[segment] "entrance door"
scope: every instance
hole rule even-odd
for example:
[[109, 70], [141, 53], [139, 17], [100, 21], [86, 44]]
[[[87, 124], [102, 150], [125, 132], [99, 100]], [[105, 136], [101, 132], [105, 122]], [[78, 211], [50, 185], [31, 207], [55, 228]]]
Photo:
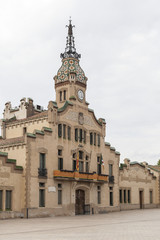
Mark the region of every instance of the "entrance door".
[[75, 210], [75, 214], [78, 215], [84, 214], [85, 199], [85, 191], [80, 189], [76, 190], [76, 197]]
[[140, 205], [140, 209], [143, 209], [143, 191], [139, 191], [139, 199]]

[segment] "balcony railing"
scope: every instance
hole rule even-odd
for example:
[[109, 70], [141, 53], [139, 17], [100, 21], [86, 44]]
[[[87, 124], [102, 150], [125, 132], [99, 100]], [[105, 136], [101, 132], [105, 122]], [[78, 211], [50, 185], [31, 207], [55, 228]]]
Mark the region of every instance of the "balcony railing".
[[38, 177], [47, 178], [47, 169], [45, 168], [38, 168]]
[[109, 183], [114, 183], [114, 176], [109, 176]]
[[109, 181], [108, 176], [108, 175], [103, 174], [99, 175], [94, 172], [93, 173], [77, 172], [66, 170], [54, 170], [53, 173], [54, 178], [64, 178], [73, 180], [77, 180], [81, 179], [79, 180], [92, 181], [97, 181], [101, 182], [99, 181], [107, 182]]

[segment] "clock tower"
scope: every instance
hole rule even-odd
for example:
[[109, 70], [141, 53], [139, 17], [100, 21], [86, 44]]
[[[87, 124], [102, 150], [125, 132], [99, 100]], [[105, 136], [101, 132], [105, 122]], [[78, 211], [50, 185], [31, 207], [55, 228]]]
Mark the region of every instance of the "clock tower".
[[68, 36], [67, 36], [65, 52], [60, 54], [60, 56], [62, 60], [62, 64], [55, 77], [54, 76], [56, 95], [56, 101], [59, 108], [63, 106], [66, 101], [76, 101], [77, 104], [83, 105], [87, 105], [86, 100], [86, 89], [87, 77], [86, 77], [84, 72], [80, 66], [79, 64], [79, 60], [81, 56], [81, 55], [76, 52], [76, 50], [74, 40], [73, 32], [74, 24], [73, 26], [70, 19], [69, 21], [69, 25], [67, 26], [68, 30]]

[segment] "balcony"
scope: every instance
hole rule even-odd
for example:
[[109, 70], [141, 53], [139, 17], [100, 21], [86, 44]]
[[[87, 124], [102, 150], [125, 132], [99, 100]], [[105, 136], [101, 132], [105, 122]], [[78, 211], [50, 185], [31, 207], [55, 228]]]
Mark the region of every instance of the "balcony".
[[76, 172], [67, 170], [54, 170], [53, 173], [53, 177], [56, 179], [60, 179], [58, 180], [62, 179], [65, 180], [78, 181], [80, 180], [81, 181], [94, 182], [92, 181], [97, 182], [107, 182], [109, 181], [108, 176], [109, 175], [105, 175], [103, 174], [99, 175], [93, 172], [93, 173], [80, 172]]
[[114, 183], [114, 176], [109, 176], [109, 183], [115, 184]]
[[45, 168], [38, 168], [38, 177], [41, 178], [47, 178], [47, 169]]

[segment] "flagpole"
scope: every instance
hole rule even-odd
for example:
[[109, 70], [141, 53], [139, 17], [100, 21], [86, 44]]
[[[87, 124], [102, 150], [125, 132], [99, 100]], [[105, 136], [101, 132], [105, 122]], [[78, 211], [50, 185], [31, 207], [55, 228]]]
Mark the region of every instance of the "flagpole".
[[76, 166], [76, 171], [79, 172], [79, 150], [77, 153]]

